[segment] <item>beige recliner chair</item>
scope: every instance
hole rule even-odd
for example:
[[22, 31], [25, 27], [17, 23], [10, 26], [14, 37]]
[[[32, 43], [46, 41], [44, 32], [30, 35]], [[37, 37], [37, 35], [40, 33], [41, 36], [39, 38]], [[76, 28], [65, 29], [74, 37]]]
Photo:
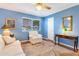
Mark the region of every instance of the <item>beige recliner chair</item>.
[[40, 34], [36, 31], [30, 31], [29, 34], [29, 39], [30, 43], [34, 44], [42, 42], [42, 35]]

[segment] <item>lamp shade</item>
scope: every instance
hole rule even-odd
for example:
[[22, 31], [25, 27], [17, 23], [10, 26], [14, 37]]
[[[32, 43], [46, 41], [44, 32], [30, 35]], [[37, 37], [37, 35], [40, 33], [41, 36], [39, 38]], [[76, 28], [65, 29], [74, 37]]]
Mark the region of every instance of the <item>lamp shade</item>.
[[10, 29], [10, 26], [6, 24], [2, 26], [2, 29]]

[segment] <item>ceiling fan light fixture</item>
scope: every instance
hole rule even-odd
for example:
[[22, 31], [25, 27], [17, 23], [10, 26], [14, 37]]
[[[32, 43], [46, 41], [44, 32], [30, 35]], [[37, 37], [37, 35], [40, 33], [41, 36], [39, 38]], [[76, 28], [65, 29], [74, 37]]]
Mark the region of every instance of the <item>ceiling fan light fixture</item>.
[[42, 9], [46, 10], [50, 10], [51, 8], [51, 7], [44, 3], [36, 3], [35, 6], [36, 4], [36, 9], [39, 10], [44, 10]]
[[36, 6], [37, 10], [42, 10], [44, 8], [40, 5], [38, 5]]

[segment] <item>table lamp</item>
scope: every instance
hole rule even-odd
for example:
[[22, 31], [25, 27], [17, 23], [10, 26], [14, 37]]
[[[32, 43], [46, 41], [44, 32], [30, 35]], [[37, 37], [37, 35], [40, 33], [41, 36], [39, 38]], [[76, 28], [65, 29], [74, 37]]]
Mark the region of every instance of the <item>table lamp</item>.
[[1, 28], [4, 30], [3, 33], [4, 36], [10, 36], [11, 32], [10, 31], [10, 26], [6, 24]]

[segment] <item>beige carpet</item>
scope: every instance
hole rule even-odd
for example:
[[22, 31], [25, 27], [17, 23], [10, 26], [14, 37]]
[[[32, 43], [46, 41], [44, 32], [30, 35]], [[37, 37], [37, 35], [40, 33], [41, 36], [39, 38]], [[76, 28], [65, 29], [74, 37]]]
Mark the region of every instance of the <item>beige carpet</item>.
[[22, 46], [23, 50], [27, 57], [28, 56], [78, 56], [79, 54], [78, 53], [74, 53], [73, 51], [63, 47], [56, 45], [55, 46], [52, 42], [48, 41], [45, 41], [45, 39], [42, 43], [33, 45], [30, 43], [23, 43]]

